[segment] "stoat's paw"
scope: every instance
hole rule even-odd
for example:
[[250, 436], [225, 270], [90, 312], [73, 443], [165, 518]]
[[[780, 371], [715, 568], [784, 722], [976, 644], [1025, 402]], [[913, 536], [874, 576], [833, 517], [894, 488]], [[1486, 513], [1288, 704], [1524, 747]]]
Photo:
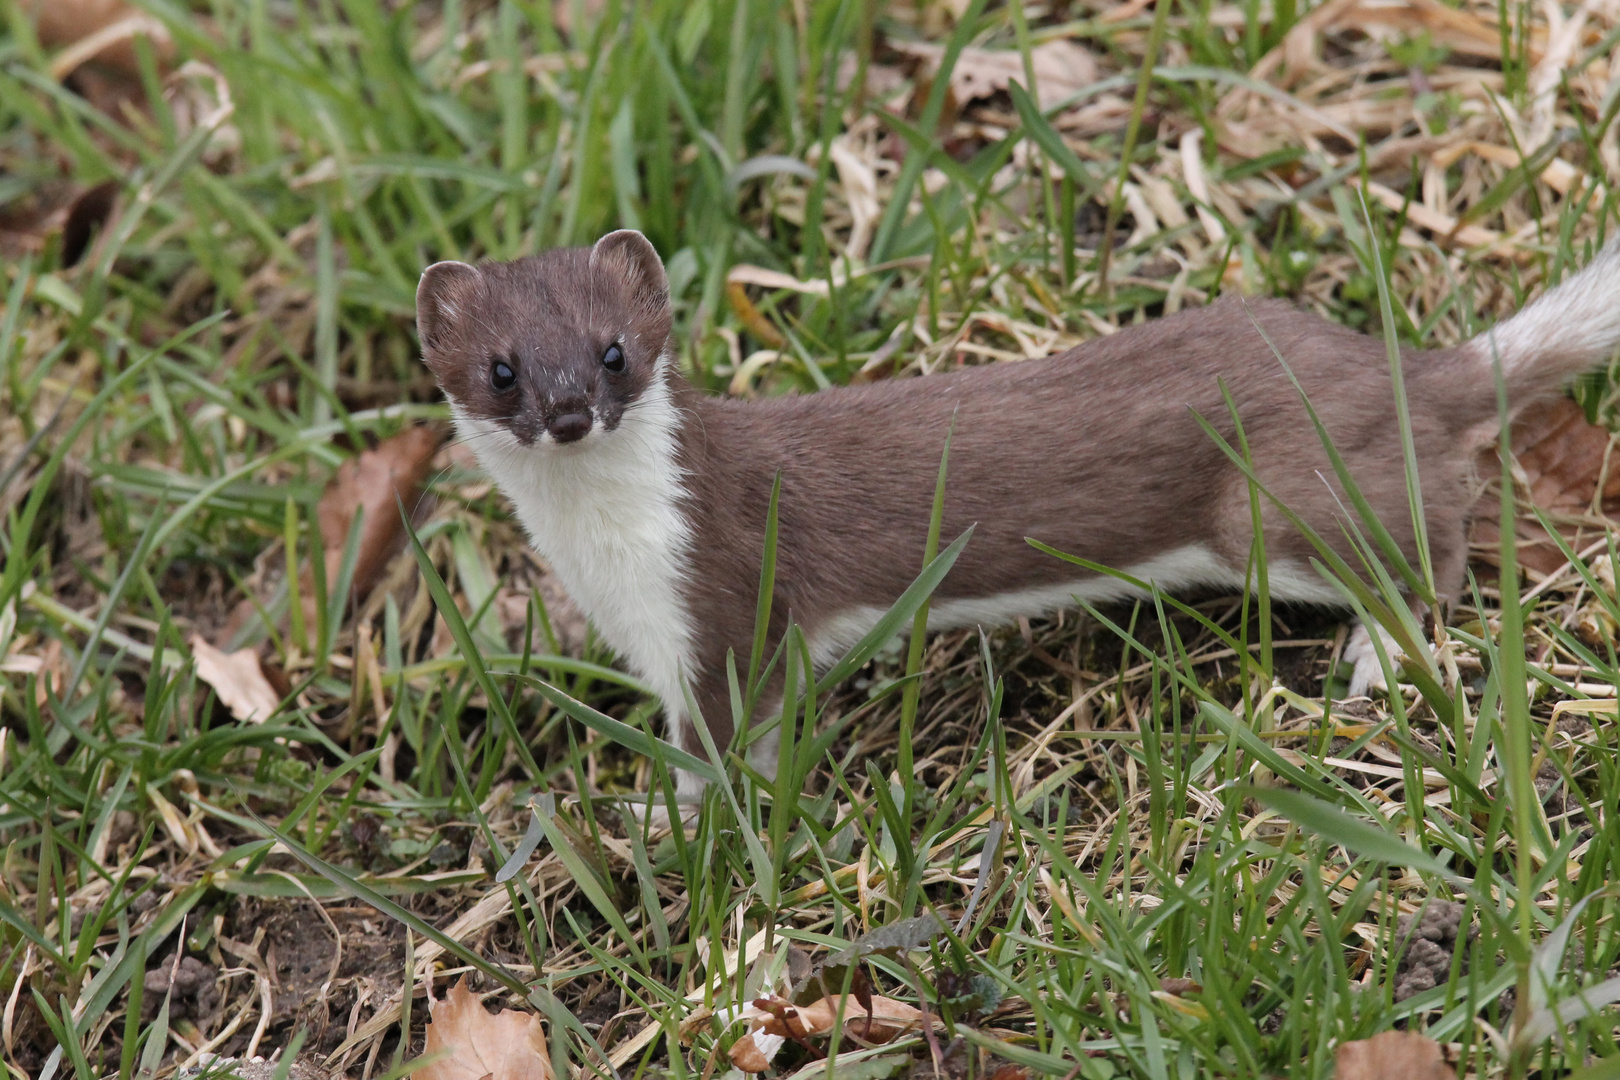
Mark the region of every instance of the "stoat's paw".
[[677, 819], [683, 827], [695, 824], [700, 808], [699, 803], [677, 799], [677, 813], [673, 816], [662, 792], [654, 792], [649, 795], [640, 793], [626, 797], [620, 806], [638, 824], [646, 824], [653, 833], [664, 833], [673, 831], [673, 824]]
[[1386, 692], [1389, 688], [1371, 634], [1377, 633], [1391, 664], [1398, 666], [1403, 655], [1394, 639], [1381, 627], [1375, 625], [1369, 630], [1368, 624], [1357, 622], [1347, 640], [1341, 655], [1342, 661], [1353, 667], [1347, 697], [1368, 697], [1374, 692]]
[[655, 831], [672, 832], [674, 822], [678, 820], [685, 827], [695, 823], [700, 811], [705, 785], [702, 778], [684, 769], [675, 769], [675, 810], [673, 814], [662, 789], [647, 793], [638, 793], [626, 797], [621, 805], [639, 823], [648, 824]]

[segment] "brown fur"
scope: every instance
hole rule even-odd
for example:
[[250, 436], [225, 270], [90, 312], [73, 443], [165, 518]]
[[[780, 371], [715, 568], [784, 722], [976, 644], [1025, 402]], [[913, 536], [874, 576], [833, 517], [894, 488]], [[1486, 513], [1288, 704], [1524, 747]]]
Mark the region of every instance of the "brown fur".
[[[694, 479], [691, 518], [697, 537], [691, 604], [707, 645], [702, 669], [723, 671], [726, 648], [748, 655], [770, 487], [778, 469], [783, 474], [772, 641], [792, 618], [813, 635], [819, 621], [857, 604], [888, 606], [921, 570], [938, 462], [954, 417], [941, 536], [949, 540], [972, 524], [976, 533], [935, 595], [941, 601], [1075, 581], [1086, 574], [1029, 546], [1026, 537], [1118, 569], [1199, 542], [1238, 568], [1248, 564], [1252, 535], [1248, 481], [1192, 416], [1196, 411], [1236, 447], [1236, 431], [1219, 384], [1224, 379], [1238, 408], [1258, 474], [1268, 489], [1355, 562], [1340, 524], [1342, 491], [1298, 392], [1256, 326], [1262, 327], [1297, 377], [1360, 489], [1412, 562], [1417, 562], [1389, 365], [1383, 343], [1277, 301], [1224, 300], [1090, 342], [1054, 357], [757, 402], [713, 398], [688, 389], [682, 399], [694, 420], [684, 429], [683, 458]], [[1457, 436], [1481, 417], [1455, 409], [1452, 394], [1421, 372], [1438, 357], [1407, 353], [1408, 393], [1437, 579], [1450, 591], [1463, 584], [1469, 469], [1475, 449]], [[1307, 561], [1316, 551], [1290, 523], [1273, 511], [1267, 515], [1267, 558]], [[724, 680], [704, 680], [698, 702], [706, 718], [729, 717]]]

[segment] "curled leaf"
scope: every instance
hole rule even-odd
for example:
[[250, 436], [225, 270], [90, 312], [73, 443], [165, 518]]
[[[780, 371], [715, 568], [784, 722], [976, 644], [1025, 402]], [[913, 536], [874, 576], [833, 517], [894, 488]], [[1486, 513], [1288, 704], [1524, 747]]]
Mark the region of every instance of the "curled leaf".
[[161, 65], [173, 59], [174, 45], [166, 27], [157, 19], [122, 0], [32, 0], [24, 5], [36, 21], [36, 32], [43, 45], [63, 48], [52, 60], [50, 70], [54, 78], [63, 79], [87, 61], [94, 60], [129, 75], [139, 75], [138, 54], [133, 42], [136, 37], [146, 37]]
[[868, 993], [859, 999], [853, 994], [843, 999], [824, 997], [801, 1006], [775, 994], [754, 1000], [738, 1017], [750, 1024], [750, 1031], [733, 1046], [732, 1062], [747, 1072], [767, 1067], [785, 1042], [791, 1040], [815, 1051], [815, 1040], [829, 1035], [840, 1023], [840, 999], [842, 1003], [841, 1030], [844, 1036], [861, 1045], [884, 1044], [921, 1029], [927, 1016], [920, 1010], [902, 1001]]

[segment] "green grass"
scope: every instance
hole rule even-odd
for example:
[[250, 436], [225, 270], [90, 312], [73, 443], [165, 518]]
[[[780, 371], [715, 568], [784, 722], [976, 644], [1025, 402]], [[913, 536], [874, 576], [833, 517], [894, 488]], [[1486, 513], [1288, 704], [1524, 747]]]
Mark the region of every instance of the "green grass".
[[[0, 40], [0, 185], [12, 207], [53, 180], [118, 181], [122, 208], [75, 267], [50, 232], [5, 264], [0, 370], [0, 1056], [13, 1077], [161, 1075], [206, 1048], [231, 1055], [293, 1046], [356, 1077], [386, 1075], [422, 1047], [424, 971], [461, 971], [546, 1017], [560, 1074], [642, 1076], [704, 1076], [741, 1031], [703, 1018], [771, 988], [795, 946], [822, 960], [881, 928], [932, 911], [946, 927], [911, 950], [858, 948], [878, 989], [943, 1014], [950, 1075], [1002, 1061], [1056, 1077], [1330, 1076], [1335, 1046], [1404, 1024], [1448, 1044], [1463, 1075], [1615, 1076], [1614, 990], [1620, 763], [1612, 711], [1571, 740], [1553, 707], [1620, 683], [1613, 541], [1524, 602], [1485, 574], [1446, 632], [1451, 647], [1367, 713], [1321, 699], [1335, 616], [1272, 608], [1265, 594], [1194, 604], [1170, 597], [989, 634], [943, 634], [902, 647], [877, 634], [830, 674], [811, 671], [802, 635], [738, 661], [737, 707], [759, 734], [753, 689], [772, 664], [788, 672], [779, 782], [765, 783], [722, 746], [688, 762], [654, 740], [654, 705], [588, 635], [570, 645], [501, 500], [456, 458], [433, 477], [433, 504], [373, 595], [346, 607], [352, 553], [327, 582], [314, 506], [341, 461], [412, 423], [447, 419], [419, 359], [411, 320], [417, 273], [438, 258], [507, 258], [629, 225], [645, 230], [670, 267], [682, 364], [699, 386], [723, 392], [753, 356], [751, 393], [776, 394], [1061, 347], [1232, 287], [1296, 296], [1339, 320], [1422, 346], [1455, 342], [1588, 258], [1614, 209], [1598, 151], [1614, 110], [1572, 75], [1554, 103], [1566, 140], [1509, 169], [1462, 156], [1444, 173], [1451, 214], [1508, 236], [1515, 259], [1456, 252], [1350, 186], [1361, 174], [1421, 201], [1404, 127], [1352, 145], [1221, 147], [1222, 105], [1305, 9], [1181, 2], [1113, 21], [1083, 7], [893, 6], [806, 2], [180, 4], [142, 0], [189, 58], [220, 73], [235, 103], [222, 131], [196, 127], [194, 98], [123, 118], [49, 78], [45, 51], [13, 5]], [[1113, 120], [1079, 138], [1023, 91], [965, 108], [928, 79], [900, 118], [839, 71], [891, 66], [885, 40], [1025, 49], [1068, 36], [1100, 57], [1102, 80], [1073, 105], [1119, 102]], [[195, 632], [221, 648], [254, 647], [283, 682], [283, 706], [263, 724], [237, 724], [197, 678], [188, 643]], [[1441, 986], [1395, 1001], [1397, 915], [1460, 899], [1470, 935]], [[657, 839], [615, 811], [617, 794], [663, 787], [675, 762], [717, 775], [692, 834]], [[852, 222], [831, 148], [875, 139], [881, 209], [864, 260], [843, 260]], [[1512, 144], [1480, 90], [1413, 91], [1402, 60], [1367, 99], [1405, 94], [1442, 136], [1469, 102], [1487, 118], [1469, 137]], [[186, 955], [218, 971], [219, 1011], [198, 1017], [182, 993], [142, 1010], [146, 979]], [[1224, 243], [1214, 244], [1190, 196], [1175, 137], [1196, 129]], [[1119, 180], [1163, 182], [1187, 221], [1143, 233]], [[1388, 578], [1346, 597], [1398, 636], [1422, 637]], [[1527, 7], [1503, 33], [1504, 108], [1525, 109]], [[931, 1054], [916, 1038], [868, 1063], [842, 1034], [840, 1076], [894, 1075]], [[888, 626], [926, 625], [926, 593], [957, 548], [947, 536]], [[804, 291], [727, 288], [738, 262], [792, 274]], [[1536, 176], [1555, 155], [1598, 178], [1562, 193]], [[1579, 389], [1594, 416], [1610, 416], [1607, 381]], [[1386, 55], [1352, 35], [1343, 65]], [[1456, 72], [1422, 42], [1427, 78]], [[149, 49], [140, 79], [162, 83]]]

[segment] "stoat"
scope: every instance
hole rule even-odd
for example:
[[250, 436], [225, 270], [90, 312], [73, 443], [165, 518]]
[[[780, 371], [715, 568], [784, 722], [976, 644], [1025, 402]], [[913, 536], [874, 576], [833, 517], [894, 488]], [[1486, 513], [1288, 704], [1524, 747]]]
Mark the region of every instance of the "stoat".
[[[725, 657], [750, 655], [770, 491], [780, 473], [779, 537], [769, 643], [773, 649], [790, 618], [804, 630], [815, 660], [828, 664], [868, 631], [919, 572], [946, 432], [952, 430], [942, 536], [977, 529], [933, 597], [929, 627], [988, 624], [1136, 594], [1131, 586], [1040, 553], [1026, 537], [1171, 590], [1244, 588], [1253, 538], [1249, 482], [1193, 414], [1237, 444], [1222, 382], [1235, 402], [1259, 480], [1356, 566], [1343, 525], [1349, 505], [1300, 397], [1303, 389], [1360, 490], [1413, 566], [1419, 564], [1386, 344], [1280, 301], [1223, 299], [1040, 359], [753, 401], [702, 394], [677, 372], [667, 280], [659, 255], [639, 232], [618, 230], [587, 248], [560, 249], [506, 263], [436, 262], [420, 277], [416, 316], [425, 359], [450, 402], [460, 435], [511, 502], [534, 545], [609, 645], [662, 698], [672, 742], [701, 755], [682, 685], [722, 749], [733, 734]], [[1500, 430], [1493, 350], [1513, 409], [1549, 394], [1620, 347], [1620, 245], [1611, 244], [1584, 270], [1491, 331], [1455, 348], [1403, 351], [1403, 369], [1435, 582], [1444, 599], [1464, 587], [1472, 461]], [[1343, 606], [1343, 595], [1311, 566], [1312, 546], [1291, 523], [1268, 506], [1264, 526], [1270, 592], [1276, 601]], [[1381, 669], [1363, 631], [1352, 692], [1364, 690]]]

